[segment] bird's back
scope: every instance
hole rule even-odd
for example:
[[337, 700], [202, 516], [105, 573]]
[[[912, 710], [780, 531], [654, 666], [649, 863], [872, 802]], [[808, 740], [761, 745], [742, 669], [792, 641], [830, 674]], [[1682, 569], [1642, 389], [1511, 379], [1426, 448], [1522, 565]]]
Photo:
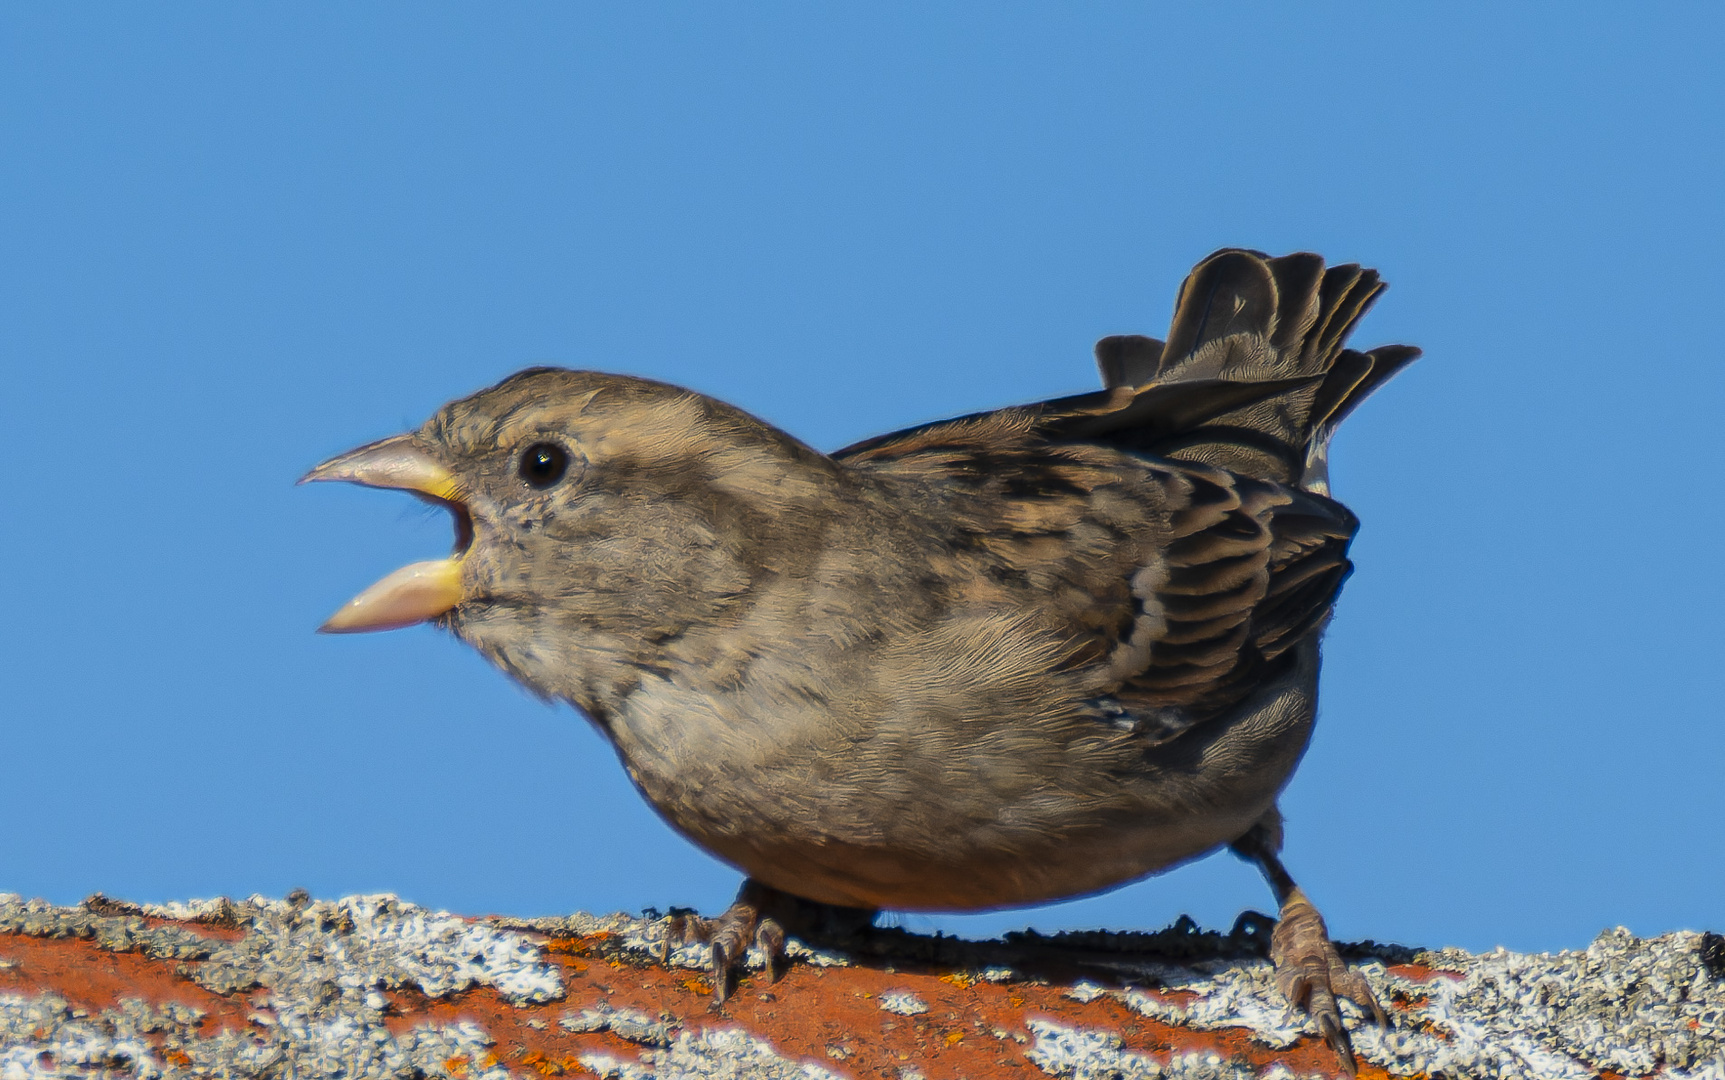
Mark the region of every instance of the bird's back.
[[1275, 258], [1227, 249], [1200, 263], [1182, 286], [1167, 343], [1136, 336], [1106, 337], [1096, 345], [1105, 391], [939, 422], [859, 443], [833, 455], [851, 468], [896, 487], [906, 501], [927, 500], [929, 526], [984, 579], [997, 581], [998, 602], [1026, 604], [1061, 620], [1072, 647], [1057, 669], [1089, 668], [1097, 688], [1131, 713], [1162, 715], [1175, 731], [1229, 709], [1272, 673], [1291, 648], [1321, 627], [1350, 568], [1345, 553], [1359, 523], [1345, 507], [1327, 496], [1327, 444], [1337, 425], [1366, 395], [1418, 355], [1417, 349], [1394, 345], [1363, 353], [1343, 347], [1347, 334], [1384, 286], [1375, 272], [1350, 265], [1325, 268], [1319, 256], [1299, 254]]

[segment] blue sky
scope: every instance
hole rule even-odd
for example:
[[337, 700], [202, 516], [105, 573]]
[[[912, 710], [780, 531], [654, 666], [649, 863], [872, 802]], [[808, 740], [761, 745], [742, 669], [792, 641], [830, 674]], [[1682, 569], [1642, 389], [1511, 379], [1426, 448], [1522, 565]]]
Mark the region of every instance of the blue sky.
[[[723, 906], [738, 876], [674, 836], [632, 792], [608, 747], [572, 711], [540, 704], [434, 629], [331, 639], [311, 631], [338, 603], [391, 568], [447, 550], [448, 521], [398, 495], [292, 483], [323, 456], [417, 424], [440, 404], [533, 363], [599, 368], [681, 382], [739, 404], [825, 449], [921, 420], [1091, 388], [1095, 337], [1163, 330], [1183, 272], [1216, 246], [1309, 251], [1379, 267], [1392, 285], [1355, 340], [1421, 344], [1427, 355], [1350, 419], [1333, 452], [1335, 490], [1365, 521], [1327, 655], [1320, 730], [1285, 799], [1289, 865], [1342, 936], [1476, 947], [1579, 947], [1603, 927], [1725, 929], [1725, 625], [1720, 244], [1725, 227], [1725, 16], [1717, 6], [1303, 5], [227, 5], [12, 5], [0, 14], [0, 538], [9, 616], [0, 622], [0, 888], [71, 903], [94, 890], [136, 899], [386, 890], [464, 912]], [[1271, 901], [1254, 871], [1225, 854], [1104, 896], [1044, 909], [904, 922], [980, 934], [1020, 925], [1154, 927], [1185, 911], [1218, 926]]]

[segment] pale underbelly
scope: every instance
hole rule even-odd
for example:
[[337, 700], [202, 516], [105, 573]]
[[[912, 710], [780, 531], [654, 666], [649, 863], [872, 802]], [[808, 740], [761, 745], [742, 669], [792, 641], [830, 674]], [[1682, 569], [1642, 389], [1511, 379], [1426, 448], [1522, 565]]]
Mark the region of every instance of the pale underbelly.
[[1271, 808], [1308, 744], [1315, 710], [1316, 642], [1300, 647], [1301, 662], [1230, 713], [1187, 731], [1167, 744], [1142, 747], [1126, 758], [1041, 750], [1026, 768], [1023, 756], [966, 744], [949, 748], [936, 773], [923, 746], [895, 757], [866, 746], [863, 751], [753, 749], [756, 756], [689, 752], [689, 729], [619, 730], [618, 749], [642, 793], [671, 824], [700, 846], [762, 883], [810, 900], [851, 907], [968, 911], [1036, 904], [1103, 892], [1202, 855], [1239, 838]]
[[935, 852], [876, 848], [830, 843], [761, 845], [740, 843], [729, 837], [695, 838], [701, 845], [763, 883], [804, 898], [834, 905], [916, 911], [976, 911], [1054, 902], [1113, 889], [1205, 854], [1241, 836], [1274, 802], [1273, 791], [1265, 799], [1232, 807], [1231, 812], [1151, 825], [1121, 825], [1083, 837], [1064, 836], [1015, 848], [996, 847], [968, 852]]

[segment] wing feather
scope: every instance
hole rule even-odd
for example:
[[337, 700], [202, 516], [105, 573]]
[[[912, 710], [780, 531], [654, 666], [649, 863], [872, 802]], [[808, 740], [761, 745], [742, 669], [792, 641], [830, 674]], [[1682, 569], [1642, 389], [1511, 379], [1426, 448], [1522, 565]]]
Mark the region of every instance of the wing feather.
[[1181, 706], [1190, 709], [1195, 720], [1234, 703], [1303, 636], [1324, 623], [1350, 567], [1345, 552], [1358, 524], [1350, 512], [1326, 498], [1196, 465], [1177, 474], [1188, 482], [1178, 488], [1190, 501], [1173, 509], [1169, 517], [1192, 528], [1162, 551], [1169, 570], [1147, 601], [1158, 607], [1165, 630], [1151, 645], [1143, 669], [1126, 677], [1116, 695], [1138, 708]]

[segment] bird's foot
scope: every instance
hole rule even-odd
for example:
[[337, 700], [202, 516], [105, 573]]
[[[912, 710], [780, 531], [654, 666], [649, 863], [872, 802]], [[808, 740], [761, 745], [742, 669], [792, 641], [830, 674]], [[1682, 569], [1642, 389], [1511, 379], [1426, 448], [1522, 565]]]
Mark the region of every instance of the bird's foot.
[[786, 895], [752, 880], [746, 880], [736, 899], [725, 912], [711, 919], [692, 914], [673, 914], [665, 939], [666, 958], [674, 945], [705, 944], [709, 946], [709, 964], [715, 1004], [721, 1004], [732, 994], [736, 969], [744, 963], [750, 943], [759, 946], [765, 957], [766, 976], [769, 983], [777, 981], [785, 953], [786, 933], [781, 923], [767, 912], [779, 906]]
[[1301, 1011], [1311, 1018], [1326, 1043], [1334, 1050], [1348, 1076], [1357, 1076], [1357, 1065], [1336, 999], [1344, 997], [1372, 1013], [1381, 1027], [1388, 1021], [1365, 979], [1345, 963], [1331, 941], [1320, 913], [1297, 887], [1291, 891], [1282, 905], [1279, 919], [1271, 935], [1269, 955], [1274, 964], [1277, 987], [1290, 1003], [1290, 1011]]

